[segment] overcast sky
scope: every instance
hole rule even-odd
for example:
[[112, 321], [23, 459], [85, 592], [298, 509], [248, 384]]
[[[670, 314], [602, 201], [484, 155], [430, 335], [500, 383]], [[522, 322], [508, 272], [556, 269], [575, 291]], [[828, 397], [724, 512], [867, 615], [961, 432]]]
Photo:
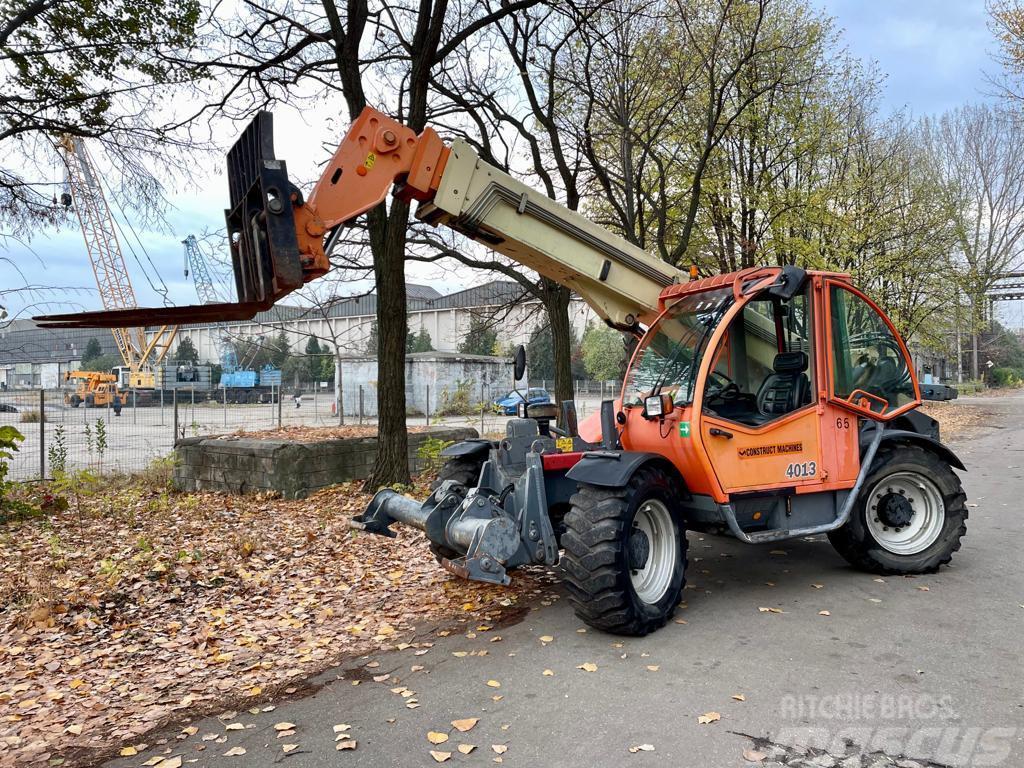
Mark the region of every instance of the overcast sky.
[[[987, 28], [984, 0], [816, 0], [837, 22], [852, 53], [865, 60], [875, 60], [887, 75], [885, 103], [889, 109], [906, 109], [915, 116], [940, 112], [957, 105], [988, 98], [985, 73], [999, 70], [991, 58], [994, 43]], [[140, 232], [141, 237], [175, 304], [195, 303], [197, 297], [189, 279], [184, 278], [181, 240], [189, 234], [223, 227], [222, 209], [227, 203], [226, 179], [218, 169], [196, 180], [196, 187], [179, 190], [172, 198], [176, 208], [167, 219], [170, 232]], [[23, 248], [9, 247], [9, 254], [16, 259], [31, 282], [83, 287], [83, 291], [67, 294], [69, 312], [79, 308], [99, 308], [99, 299], [78, 227], [38, 236], [30, 243], [34, 256]], [[453, 290], [482, 280], [477, 274], [433, 276], [424, 265], [409, 265], [409, 280], [429, 280], [442, 291]], [[125, 257], [141, 305], [162, 304], [161, 297], [152, 290], [135, 257], [125, 248]], [[304, 125], [296, 119], [279, 115], [278, 135], [282, 135], [285, 120], [298, 135], [316, 135], [315, 127]], [[0, 287], [20, 285], [24, 280], [11, 266], [0, 262]], [[287, 156], [292, 174], [312, 172], [313, 151], [305, 158]], [[6, 300], [12, 315], [22, 309], [17, 299]], [[278, 156], [286, 156], [278, 139]], [[315, 141], [304, 145], [314, 151]], [[146, 260], [136, 246], [139, 259]]]

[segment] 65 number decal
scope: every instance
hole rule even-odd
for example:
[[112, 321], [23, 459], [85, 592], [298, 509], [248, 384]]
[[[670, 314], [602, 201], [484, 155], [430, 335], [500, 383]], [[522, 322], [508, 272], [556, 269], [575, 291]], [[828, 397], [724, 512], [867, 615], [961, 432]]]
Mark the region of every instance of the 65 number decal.
[[787, 466], [785, 473], [786, 478], [794, 479], [801, 478], [808, 478], [816, 476], [817, 472], [817, 465], [815, 461], [801, 463], [792, 463]]

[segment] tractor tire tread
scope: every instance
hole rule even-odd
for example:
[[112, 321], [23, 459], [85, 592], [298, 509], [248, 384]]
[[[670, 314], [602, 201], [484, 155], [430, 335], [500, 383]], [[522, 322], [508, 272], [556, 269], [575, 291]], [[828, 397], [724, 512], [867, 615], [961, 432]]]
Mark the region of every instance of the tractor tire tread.
[[[642, 613], [637, 609], [629, 584], [629, 575], [624, 566], [624, 535], [630, 513], [630, 498], [643, 488], [665, 483], [664, 474], [653, 468], [640, 468], [626, 486], [612, 489], [582, 484], [570, 500], [570, 510], [565, 516], [566, 531], [561, 538], [564, 552], [561, 564], [570, 602], [577, 616], [592, 627], [616, 634], [635, 636], [643, 636], [665, 625], [677, 606], [685, 583], [684, 578], [666, 599], [670, 605], [668, 610], [654, 615]], [[681, 532], [680, 539], [683, 574], [686, 566], [687, 550], [685, 533]]]

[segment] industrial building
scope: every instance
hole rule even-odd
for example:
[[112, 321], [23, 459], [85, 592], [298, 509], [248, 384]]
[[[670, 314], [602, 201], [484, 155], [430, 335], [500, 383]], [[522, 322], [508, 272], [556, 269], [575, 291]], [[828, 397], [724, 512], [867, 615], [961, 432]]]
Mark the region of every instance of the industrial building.
[[[217, 350], [220, 337], [235, 340], [275, 335], [283, 329], [292, 350], [300, 354], [311, 336], [350, 357], [365, 357], [374, 328], [378, 296], [371, 294], [342, 298], [313, 307], [281, 304], [249, 321], [193, 325], [180, 328], [174, 346], [189, 337], [203, 363], [219, 363]], [[467, 334], [473, 315], [500, 317], [500, 340], [503, 345], [525, 343], [534, 329], [546, 319], [542, 305], [512, 281], [494, 281], [445, 295], [426, 285], [408, 284], [408, 327], [414, 334], [424, 328], [429, 334], [434, 351], [455, 352]], [[42, 329], [29, 320], [16, 320], [0, 328], [0, 388], [53, 388], [59, 386], [65, 372], [77, 369], [89, 339], [97, 338], [105, 354], [118, 355], [111, 334], [101, 329]], [[589, 307], [577, 298], [570, 304], [570, 316], [578, 335], [595, 317]]]

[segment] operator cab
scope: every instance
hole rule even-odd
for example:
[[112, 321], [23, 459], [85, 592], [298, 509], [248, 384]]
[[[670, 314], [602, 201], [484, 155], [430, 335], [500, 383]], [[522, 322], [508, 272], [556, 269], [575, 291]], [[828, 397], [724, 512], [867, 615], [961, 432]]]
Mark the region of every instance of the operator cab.
[[[755, 428], [812, 405], [823, 383], [817, 380], [819, 340], [815, 338], [811, 281], [806, 280], [801, 288], [788, 296], [774, 295], [770, 288], [751, 298], [732, 319], [713, 354], [712, 365], [704, 390], [704, 412]], [[878, 412], [896, 409], [915, 399], [909, 364], [890, 328], [873, 308], [847, 289], [834, 284], [831, 288], [829, 328], [834, 390], [839, 397], [864, 396]]]

